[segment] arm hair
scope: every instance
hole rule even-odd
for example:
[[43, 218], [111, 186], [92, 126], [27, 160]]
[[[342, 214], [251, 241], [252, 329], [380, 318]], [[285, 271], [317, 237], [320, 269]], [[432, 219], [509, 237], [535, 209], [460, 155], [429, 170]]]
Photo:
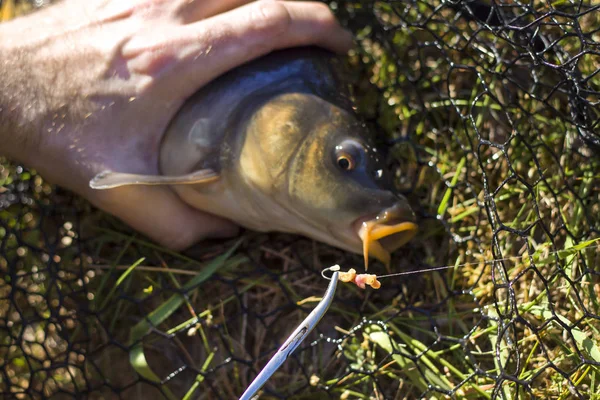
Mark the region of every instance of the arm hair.
[[[40, 117], [47, 107], [42, 90], [33, 77], [31, 55], [26, 51], [10, 42], [5, 46], [0, 47], [0, 53], [4, 56], [0, 66], [0, 144], [0, 153], [21, 162], [25, 161], [25, 151], [34, 150], [39, 146], [40, 132], [43, 124]], [[4, 38], [6, 30], [10, 28], [10, 23], [0, 27], [0, 37]]]
[[[27, 16], [0, 25], [0, 53], [2, 57], [0, 64], [0, 154], [19, 162], [38, 164], [34, 161], [39, 155], [46, 134], [60, 134], [60, 131], [82, 116], [83, 110], [82, 104], [81, 96], [76, 96], [75, 88], [70, 86], [69, 77], [61, 73], [64, 69], [63, 63], [51, 55], [51, 36], [46, 34], [43, 26], [35, 28], [41, 18], [31, 19]], [[33, 14], [43, 13], [47, 10], [40, 10]]]

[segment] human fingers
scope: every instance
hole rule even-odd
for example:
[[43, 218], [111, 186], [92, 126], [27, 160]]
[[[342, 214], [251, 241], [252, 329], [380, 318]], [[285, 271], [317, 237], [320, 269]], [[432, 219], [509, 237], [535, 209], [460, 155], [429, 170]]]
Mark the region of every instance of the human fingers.
[[[220, 47], [225, 52], [239, 54], [240, 61], [244, 61], [273, 50], [287, 47], [309, 45], [317, 45], [339, 53], [344, 53], [352, 47], [353, 43], [352, 36], [350, 32], [342, 28], [330, 9], [326, 4], [314, 1], [268, 1], [264, 0], [250, 3], [225, 13], [220, 14], [203, 21], [181, 28], [182, 35], [189, 38], [193, 33], [198, 37], [205, 37], [216, 43], [216, 51]], [[188, 39], [188, 43], [193, 42]]]
[[175, 9], [175, 17], [185, 24], [208, 18], [231, 10], [254, 1], [256, 0], [180, 0], [180, 4], [177, 5]]
[[92, 198], [92, 202], [102, 209], [114, 215], [136, 230], [146, 235], [155, 241], [171, 249], [182, 250], [206, 238], [218, 238], [235, 236], [239, 231], [239, 227], [230, 221], [192, 208], [180, 200], [175, 193], [168, 188], [164, 187], [136, 186], [119, 188], [104, 192], [96, 192]]
[[185, 24], [208, 18], [227, 11], [231, 10], [256, 0], [131, 0], [111, 1], [101, 0], [82, 2], [75, 0], [71, 0], [74, 4], [70, 6], [82, 8], [98, 22], [109, 22], [114, 20], [127, 18], [134, 14], [142, 16], [145, 18], [155, 18], [160, 19], [166, 17]]
[[123, 47], [123, 54], [131, 71], [154, 77], [153, 84], [162, 85], [166, 92], [187, 97], [200, 87], [227, 71], [255, 58], [259, 57], [277, 49], [299, 46], [317, 45], [342, 54], [353, 46], [352, 34], [341, 27], [333, 14], [325, 4], [316, 2], [278, 1], [258, 1], [192, 24], [181, 26], [166, 32], [160, 31], [134, 38]]

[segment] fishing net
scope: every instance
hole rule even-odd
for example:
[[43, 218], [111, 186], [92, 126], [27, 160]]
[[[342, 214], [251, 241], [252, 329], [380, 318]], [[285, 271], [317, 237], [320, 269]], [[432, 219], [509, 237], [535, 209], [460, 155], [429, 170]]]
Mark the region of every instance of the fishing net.
[[[355, 32], [359, 47], [349, 58], [349, 80], [361, 114], [387, 149], [398, 187], [406, 193], [419, 216], [420, 236], [393, 255], [393, 273], [452, 266], [446, 270], [383, 278], [377, 292], [340, 284], [332, 307], [313, 333], [263, 388], [261, 398], [370, 398], [374, 399], [417, 398], [594, 398], [600, 394], [599, 271], [600, 187], [599, 183], [600, 5], [589, 1], [405, 1], [337, 1], [329, 3], [342, 22]], [[5, 161], [0, 165], [0, 391], [4, 398], [225, 398], [238, 397], [291, 331], [316, 304], [327, 286], [319, 271], [335, 263], [362, 271], [361, 258], [294, 235], [246, 233], [232, 240], [204, 242], [181, 254], [163, 249], [69, 193], [45, 183], [42, 176]], [[368, 272], [385, 274], [382, 264], [373, 264]], [[4, 17], [14, 2], [2, 1]]]

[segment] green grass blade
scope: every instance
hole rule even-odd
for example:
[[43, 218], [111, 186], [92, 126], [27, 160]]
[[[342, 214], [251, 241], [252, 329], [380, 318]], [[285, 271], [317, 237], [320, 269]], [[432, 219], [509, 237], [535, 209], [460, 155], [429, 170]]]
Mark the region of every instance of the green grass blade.
[[105, 298], [101, 306], [101, 309], [104, 309], [107, 305], [109, 301], [110, 301], [116, 290], [121, 284], [133, 271], [136, 267], [142, 263], [146, 258], [142, 257], [129, 267], [117, 280], [116, 284], [112, 287], [110, 291]]
[[[140, 340], [149, 332], [151, 328], [157, 326], [166, 320], [170, 316], [183, 304], [185, 298], [182, 294], [178, 293], [173, 295], [153, 311], [144, 319], [139, 322], [131, 329], [129, 337], [129, 343], [133, 346], [129, 355], [131, 365], [139, 375], [153, 382], [159, 383], [161, 380], [152, 370], [148, 364], [145, 356], [143, 346]], [[185, 291], [189, 290], [210, 278], [229, 258], [241, 243], [244, 239], [241, 239], [225, 253], [209, 262], [202, 270], [199, 274], [195, 276], [182, 287]], [[228, 261], [232, 263], [238, 263], [244, 261], [246, 257], [236, 257]], [[163, 388], [166, 392], [168, 388]]]
[[466, 157], [462, 157], [458, 164], [455, 175], [454, 175], [449, 187], [446, 190], [437, 211], [437, 216], [443, 216], [447, 209], [452, 193], [453, 189], [458, 182], [459, 177], [461, 176], [461, 172], [466, 162]]

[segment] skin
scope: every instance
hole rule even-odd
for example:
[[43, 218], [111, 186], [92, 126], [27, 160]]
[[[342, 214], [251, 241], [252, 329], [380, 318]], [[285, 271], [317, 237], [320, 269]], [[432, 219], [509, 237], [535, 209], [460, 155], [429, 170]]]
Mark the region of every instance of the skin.
[[151, 175], [159, 173], [158, 157], [161, 138], [169, 122], [187, 98], [199, 89], [232, 68], [277, 49], [308, 45], [316, 45], [344, 54], [352, 45], [351, 35], [341, 28], [327, 7], [320, 3], [306, 2], [223, 0], [67, 0], [39, 12], [0, 25], [0, 139], [2, 155], [36, 169], [47, 179], [74, 191], [158, 242], [173, 249], [183, 249], [204, 238], [236, 235], [237, 227], [231, 221], [199, 211], [188, 205], [167, 186], [129, 186], [107, 191], [97, 191], [89, 188], [89, 181], [101, 171], [109, 170]]

